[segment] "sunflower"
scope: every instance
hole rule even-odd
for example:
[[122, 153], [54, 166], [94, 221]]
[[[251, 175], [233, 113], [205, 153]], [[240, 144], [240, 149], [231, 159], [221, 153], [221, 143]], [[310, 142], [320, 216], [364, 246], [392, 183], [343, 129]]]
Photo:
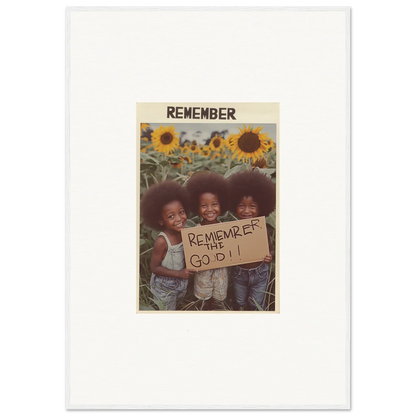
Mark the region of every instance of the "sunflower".
[[269, 150], [273, 150], [275, 147], [275, 145], [273, 139], [270, 138], [267, 143], [268, 144]]
[[146, 123], [141, 123], [141, 129], [144, 133], [147, 129], [148, 128], [150, 128], [150, 125]]
[[165, 153], [166, 155], [173, 152], [179, 145], [179, 138], [176, 133], [173, 125], [168, 127], [161, 126], [157, 129], [153, 131], [152, 136], [152, 141], [156, 150], [159, 152]]
[[183, 165], [183, 159], [182, 157], [180, 158], [181, 162], [176, 163], [172, 162], [170, 162], [171, 166], [174, 168], [180, 169]]
[[188, 155], [186, 154], [190, 153], [190, 148], [186, 145], [184, 145], [180, 150], [182, 151], [180, 152], [184, 155]]
[[180, 159], [183, 159], [185, 162], [186, 160], [188, 164], [192, 163], [192, 161], [190, 157], [188, 156], [184, 156], [184, 157]]
[[225, 147], [229, 149], [231, 148], [231, 146], [232, 140], [235, 135], [231, 134], [230, 133], [226, 140], [224, 140]]
[[192, 144], [189, 146], [189, 150], [193, 153], [196, 154], [200, 154], [200, 149], [196, 144]]
[[147, 153], [148, 149], [149, 149], [154, 146], [152, 145], [154, 144], [150, 144], [150, 145], [142, 147], [140, 151], [144, 153]]
[[218, 136], [217, 133], [211, 140], [209, 144], [210, 149], [213, 151], [218, 151], [222, 148], [224, 147], [224, 140], [222, 136]]
[[264, 158], [260, 158], [252, 163], [252, 169], [255, 169], [256, 167], [261, 168], [267, 168], [267, 162]]
[[211, 150], [209, 146], [204, 146], [201, 151], [202, 156], [208, 157], [211, 154]]
[[183, 165], [183, 163], [171, 163], [171, 166], [174, 168], [180, 169]]
[[233, 152], [233, 157], [238, 157], [238, 162], [242, 157], [245, 161], [251, 158], [255, 161], [263, 156], [263, 153], [267, 152], [268, 147], [267, 144], [267, 140], [269, 140], [268, 134], [266, 133], [261, 134], [262, 127], [258, 127], [253, 130], [251, 125], [247, 127], [244, 124], [244, 129], [239, 128], [240, 133], [233, 136], [230, 141], [230, 147]]
[[146, 137], [142, 136], [140, 139], [143, 141], [149, 142], [148, 141], [150, 140]]
[[216, 159], [220, 157], [223, 157], [220, 153], [216, 152], [212, 152], [211, 155], [211, 159], [213, 159], [211, 160]]

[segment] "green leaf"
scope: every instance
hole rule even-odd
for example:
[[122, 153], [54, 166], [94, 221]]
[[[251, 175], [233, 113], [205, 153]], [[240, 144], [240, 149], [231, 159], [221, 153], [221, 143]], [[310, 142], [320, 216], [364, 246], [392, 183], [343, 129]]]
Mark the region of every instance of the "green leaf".
[[146, 240], [144, 239], [140, 239], [140, 246], [141, 246], [146, 243]]
[[153, 245], [152, 247], [148, 249], [143, 252], [140, 252], [140, 256], [142, 257], [147, 253], [153, 250]]
[[276, 213], [274, 210], [266, 219], [266, 223], [273, 227], [274, 228], [276, 228]]
[[146, 153], [141, 152], [140, 155], [141, 158], [145, 160], [154, 162], [155, 164], [159, 164], [159, 162], [154, 158]]
[[227, 211], [226, 214], [219, 216], [218, 219], [219, 222], [227, 222], [237, 220], [237, 218], [231, 213]]
[[152, 230], [151, 235], [154, 241], [155, 240], [156, 240], [159, 234], [159, 231], [155, 230]]
[[186, 223], [186, 228], [193, 227], [195, 227], [197, 224], [193, 221], [190, 219], [188, 219]]
[[178, 173], [177, 175], [177, 179], [187, 179], [187, 175], [185, 175]]
[[276, 169], [261, 168], [256, 167], [256, 170], [265, 175], [269, 177], [271, 177], [275, 174], [276, 170]]
[[158, 166], [153, 163], [141, 163], [140, 168], [142, 172], [149, 169], [153, 171], [157, 168], [157, 167]]
[[264, 311], [264, 309], [258, 304], [254, 298], [252, 298], [252, 299], [256, 306], [259, 311]]
[[158, 299], [152, 299], [153, 301], [157, 306], [159, 310], [166, 310], [166, 306], [164, 301], [162, 299], [156, 298]]
[[139, 306], [139, 310], [155, 310], [152, 306], [143, 304], [140, 304]]
[[236, 173], [241, 172], [239, 171], [249, 170], [249, 165], [245, 163], [242, 164], [238, 165], [237, 165], [230, 169], [225, 172], [224, 177], [225, 178], [227, 178]]

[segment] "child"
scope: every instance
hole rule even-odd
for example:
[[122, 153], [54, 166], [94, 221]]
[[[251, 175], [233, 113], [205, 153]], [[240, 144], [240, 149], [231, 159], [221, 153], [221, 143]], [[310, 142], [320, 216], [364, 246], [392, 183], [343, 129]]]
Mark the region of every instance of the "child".
[[141, 213], [147, 226], [161, 231], [155, 242], [150, 265], [152, 272], [150, 286], [155, 300], [162, 301], [166, 310], [175, 310], [179, 301], [185, 296], [188, 284], [188, 280], [192, 271], [185, 268], [184, 253], [181, 232], [187, 222], [188, 198], [186, 189], [176, 182], [167, 180], [151, 186], [144, 195], [141, 201]]
[[[219, 223], [218, 217], [227, 210], [227, 184], [222, 175], [205, 171], [195, 173], [188, 181], [186, 185], [189, 193], [191, 205], [191, 212], [199, 214], [202, 219], [200, 225], [202, 226]], [[194, 283], [194, 294], [197, 299], [204, 301], [203, 307], [208, 310], [212, 308], [212, 299], [222, 301], [226, 298], [228, 286], [228, 272], [227, 268], [219, 268], [210, 270], [201, 271], [195, 272]]]
[[[266, 176], [255, 170], [250, 170], [234, 174], [227, 179], [229, 196], [229, 206], [231, 211], [235, 212], [239, 219], [244, 219], [262, 216], [267, 216], [275, 210], [276, 190], [276, 185]], [[256, 303], [264, 309], [265, 292], [267, 288], [269, 272], [269, 265], [273, 259], [270, 253], [264, 257], [262, 261], [231, 267], [231, 274], [233, 281], [236, 302], [240, 310], [258, 310]], [[271, 251], [271, 245], [269, 240], [269, 251]]]

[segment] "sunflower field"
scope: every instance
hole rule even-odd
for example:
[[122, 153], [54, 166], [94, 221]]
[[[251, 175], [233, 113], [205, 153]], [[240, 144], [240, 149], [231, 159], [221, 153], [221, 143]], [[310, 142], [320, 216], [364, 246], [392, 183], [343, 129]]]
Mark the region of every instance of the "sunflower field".
[[[152, 129], [149, 124], [142, 123], [138, 147], [140, 151], [140, 182], [139, 186], [140, 200], [150, 185], [169, 179], [184, 185], [194, 172], [204, 170], [218, 173], [227, 178], [235, 173], [250, 169], [256, 169], [273, 180], [276, 184], [276, 153], [275, 140], [266, 133], [261, 133], [263, 126], [254, 126], [238, 125], [238, 134], [226, 133], [222, 135], [213, 133], [211, 138], [203, 144], [192, 141], [185, 142], [179, 138], [174, 126], [161, 126]], [[150, 289], [150, 280], [151, 276], [150, 261], [155, 240], [159, 236], [159, 231], [148, 228], [140, 217], [140, 233], [139, 246], [140, 256], [139, 275], [137, 284], [138, 310], [164, 310], [164, 304], [154, 299]], [[276, 302], [275, 295], [278, 285], [275, 274], [275, 258], [270, 265], [269, 274], [269, 281], [266, 293], [266, 306], [264, 310], [258, 305], [258, 310], [274, 311]], [[194, 311], [203, 309], [203, 304], [193, 296], [193, 278], [190, 278], [186, 295], [178, 305], [177, 310], [188, 311]], [[226, 299], [222, 302], [214, 302], [214, 310], [230, 311], [234, 310], [234, 292], [231, 278], [229, 280], [229, 286]], [[276, 248], [276, 210], [265, 219], [273, 248]], [[238, 220], [232, 213], [229, 212], [218, 218], [220, 222]], [[187, 219], [187, 227], [195, 227], [199, 222], [199, 218], [195, 216]]]

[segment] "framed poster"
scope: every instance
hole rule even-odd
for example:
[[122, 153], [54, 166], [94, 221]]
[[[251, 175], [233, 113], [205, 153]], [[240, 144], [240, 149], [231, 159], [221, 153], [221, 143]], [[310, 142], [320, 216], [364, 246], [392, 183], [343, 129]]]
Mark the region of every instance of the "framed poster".
[[[346, 409], [350, 408], [349, 130], [349, 45], [350, 9], [343, 8], [67, 8], [67, 309], [66, 406], [70, 409], [214, 409]], [[254, 247], [250, 254], [241, 254], [242, 247]]]
[[[230, 313], [238, 311], [279, 312], [279, 231], [278, 222], [279, 104], [274, 103], [137, 103], [137, 292], [137, 312], [162, 311], [202, 312], [213, 311]], [[166, 237], [173, 239], [182, 232], [185, 264], [181, 263], [180, 269], [196, 271], [185, 279], [174, 277], [179, 271], [163, 276], [156, 271], [157, 244], [164, 244], [167, 252]], [[176, 189], [179, 183], [188, 193], [187, 219], [178, 218], [182, 231], [159, 224], [160, 210], [178, 197]], [[205, 201], [199, 206], [200, 199], [209, 194], [215, 196], [215, 206], [210, 206]], [[238, 207], [248, 201], [242, 211]], [[160, 257], [159, 266], [164, 261]]]

